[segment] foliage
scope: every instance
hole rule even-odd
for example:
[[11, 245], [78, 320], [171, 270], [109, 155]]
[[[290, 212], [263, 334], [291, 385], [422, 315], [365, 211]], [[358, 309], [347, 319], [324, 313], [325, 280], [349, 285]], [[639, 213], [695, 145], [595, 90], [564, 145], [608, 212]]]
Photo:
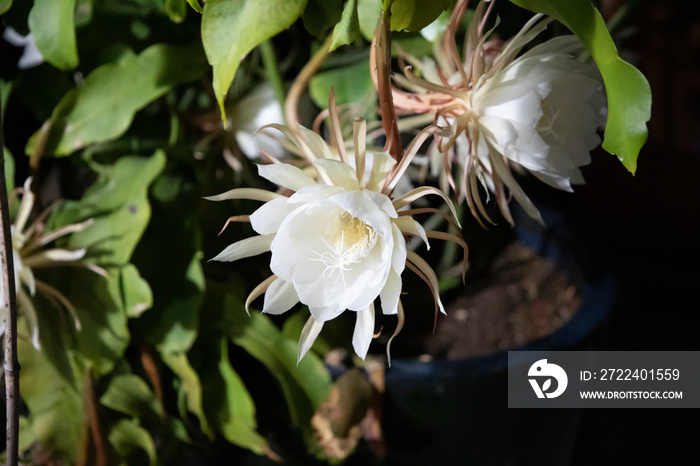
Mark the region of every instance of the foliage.
[[[248, 317], [245, 295], [266, 276], [267, 265], [248, 260], [233, 265], [207, 262], [226, 245], [250, 235], [250, 227], [235, 222], [216, 237], [231, 211], [250, 213], [261, 204], [249, 201], [209, 203], [201, 198], [237, 187], [261, 188], [253, 163], [240, 151], [236, 124], [255, 118], [237, 104], [263, 81], [278, 87], [277, 94], [283, 96], [311, 56], [329, 39], [331, 54], [308, 84], [309, 103], [302, 100], [300, 120], [312, 121], [317, 111], [304, 111], [304, 106], [325, 109], [333, 87], [346, 132], [352, 117], [364, 114], [372, 130], [378, 116], [376, 93], [369, 64], [371, 37], [382, 7], [391, 9], [396, 48], [418, 55], [433, 48], [420, 32], [437, 18], [444, 27], [449, 0], [206, 0], [35, 0], [31, 2], [0, 0], [2, 27], [31, 36], [45, 63], [20, 69], [18, 59], [32, 48], [3, 43], [0, 78], [9, 189], [33, 176], [38, 202], [30, 218], [49, 231], [87, 222], [89, 227], [54, 240], [59, 247], [85, 251], [89, 268], [65, 266], [34, 271], [41, 280], [64, 295], [68, 305], [54, 294], [35, 295], [41, 350], [30, 345], [28, 319], [21, 317], [19, 346], [21, 398], [27, 406], [21, 421], [20, 446], [28, 464], [96, 464], [108, 456], [110, 464], [217, 464], [228, 454], [286, 455], [273, 429], [260, 417], [267, 404], [279, 408], [292, 433], [305, 441], [303, 450], [322, 459], [309, 422], [332, 388], [331, 376], [318, 351], [312, 351], [297, 365], [298, 324], [252, 310]], [[553, 15], [580, 37], [601, 70], [608, 92], [609, 114], [603, 147], [618, 156], [632, 173], [645, 138], [651, 102], [647, 82], [637, 70], [620, 59], [601, 18], [589, 1], [511, 0], [519, 6]], [[275, 63], [265, 63], [258, 46], [273, 46]], [[321, 340], [315, 350], [331, 347]]]

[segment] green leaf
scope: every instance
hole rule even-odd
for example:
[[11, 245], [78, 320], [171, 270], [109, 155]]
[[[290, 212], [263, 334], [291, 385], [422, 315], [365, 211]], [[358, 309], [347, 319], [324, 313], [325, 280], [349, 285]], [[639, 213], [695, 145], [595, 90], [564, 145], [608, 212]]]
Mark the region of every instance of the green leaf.
[[146, 419], [158, 421], [163, 416], [163, 411], [161, 406], [148, 384], [141, 378], [134, 374], [122, 374], [114, 377], [110, 382], [106, 390], [100, 398], [100, 403], [105, 406], [116, 411], [126, 414], [137, 419]]
[[198, 0], [187, 0], [187, 3], [197, 12], [201, 14], [203, 13], [203, 9]]
[[7, 104], [8, 99], [13, 87], [13, 81], [5, 81], [0, 78], [0, 105], [2, 108], [2, 115], [4, 116]]
[[[19, 338], [17, 355], [21, 366], [20, 377], [20, 393], [30, 412], [26, 428], [30, 429], [31, 434], [42, 446], [45, 451], [53, 451], [56, 457], [62, 459], [65, 464], [75, 464], [75, 457], [84, 433], [84, 417], [82, 393], [83, 389], [81, 384], [76, 386], [70, 383], [59, 374], [42, 351], [37, 351], [26, 338]], [[26, 328], [19, 334], [26, 334]]]
[[621, 59], [601, 15], [589, 0], [510, 0], [515, 4], [532, 11], [548, 14], [560, 21], [580, 38], [587, 50], [598, 66], [605, 84], [608, 100], [608, 117], [602, 147], [612, 154], [617, 155], [625, 167], [632, 173], [636, 172], [638, 154], [647, 139], [648, 133], [646, 123], [651, 117], [651, 94], [650, 87], [645, 77], [633, 66]]
[[364, 38], [368, 41], [372, 41], [382, 7], [382, 0], [358, 0], [358, 15], [360, 26], [360, 30]]
[[239, 345], [268, 368], [280, 383], [287, 402], [292, 420], [299, 426], [308, 432], [309, 422], [319, 404], [327, 397], [331, 383], [330, 376], [323, 363], [315, 354], [309, 352], [297, 366], [298, 339], [287, 338], [264, 314], [254, 313], [248, 317], [240, 300], [228, 294], [223, 304], [226, 311], [221, 325], [235, 344]]
[[88, 189], [81, 201], [68, 201], [61, 205], [55, 215], [55, 223], [60, 226], [81, 222], [92, 218], [95, 222], [84, 230], [71, 234], [67, 246], [77, 248], [88, 247], [91, 261], [103, 266], [118, 266], [127, 264], [150, 218], [150, 207], [147, 196], [149, 185], [165, 166], [165, 155], [159, 151], [152, 157], [123, 156], [112, 166], [92, 165], [101, 172], [96, 183]]
[[154, 442], [150, 434], [147, 430], [140, 426], [137, 420], [122, 419], [115, 424], [109, 431], [108, 438], [117, 453], [124, 457], [128, 457], [137, 448], [143, 450], [148, 456], [150, 466], [156, 465], [156, 450]]
[[[183, 204], [196, 201], [189, 201], [181, 196], [171, 208], [167, 209], [162, 206], [154, 211], [153, 220], [149, 225], [134, 258], [142, 274], [148, 281], [158, 299], [154, 303], [153, 308], [140, 317], [136, 324], [147, 342], [155, 346], [163, 353], [188, 352], [197, 335], [199, 322], [199, 313], [204, 296], [205, 282], [201, 264], [202, 256], [197, 218], [188, 209], [189, 215], [183, 214]], [[173, 224], [180, 225], [173, 230]]]
[[162, 353], [163, 360], [170, 368], [182, 381], [182, 388], [187, 400], [187, 410], [196, 415], [199, 420], [201, 429], [203, 433], [213, 439], [213, 433], [203, 410], [202, 387], [199, 376], [190, 364], [186, 354], [182, 353]]
[[241, 61], [253, 48], [287, 28], [302, 14], [307, 0], [286, 0], [282, 2], [275, 0], [208, 0], [205, 4], [202, 22], [202, 39], [208, 60], [213, 68], [213, 86], [215, 95], [220, 106], [222, 117], [225, 121], [224, 100]]
[[348, 0], [348, 1], [342, 13], [342, 16], [340, 21], [335, 27], [333, 31], [333, 37], [330, 49], [332, 51], [341, 46], [350, 44], [360, 35], [360, 28], [358, 16], [358, 7], [357, 0]]
[[33, 35], [37, 47], [46, 61], [58, 68], [64, 70], [75, 68], [78, 64], [78, 58], [74, 20], [75, 0], [35, 0], [28, 19], [29, 28]]
[[394, 31], [417, 31], [431, 23], [450, 5], [451, 0], [393, 0], [391, 8], [391, 29]]
[[171, 20], [176, 23], [180, 23], [185, 19], [187, 11], [186, 0], [165, 0], [165, 6], [166, 12]]
[[94, 9], [94, 0], [76, 0], [75, 19], [75, 25], [78, 29], [89, 24], [92, 20]]
[[228, 342], [222, 338], [221, 345], [221, 357], [218, 364], [219, 374], [223, 381], [225, 391], [223, 399], [223, 406], [217, 410], [217, 420], [222, 433], [227, 440], [241, 447], [246, 448], [258, 454], [263, 454], [268, 442], [257, 431], [256, 411], [254, 402], [240, 377], [231, 366], [228, 357]]
[[343, 9], [343, 0], [308, 0], [302, 17], [304, 25], [307, 31], [318, 38], [322, 38], [323, 33], [328, 29], [336, 24], [340, 20]]
[[150, 309], [153, 304], [153, 295], [150, 287], [147, 281], [142, 278], [137, 268], [132, 264], [128, 264], [121, 269], [121, 282], [125, 311], [129, 318], [139, 317], [146, 310]]
[[366, 61], [362, 61], [356, 64], [319, 73], [312, 78], [309, 85], [309, 92], [315, 104], [321, 108], [326, 108], [328, 103], [330, 88], [333, 87], [337, 105], [352, 104], [360, 104], [361, 102], [374, 103], [376, 92], [371, 76], [369, 67]]
[[13, 1], [14, 0], [0, 0], [0, 15], [1, 15], [8, 11], [12, 5]]
[[124, 310], [120, 284], [121, 269], [117, 268], [109, 268], [107, 277], [100, 276], [91, 271], [80, 269], [74, 271], [69, 290], [69, 297], [79, 317], [82, 329], [74, 333], [78, 350], [97, 374], [105, 374], [113, 370], [116, 360], [122, 357], [130, 340], [130, 334], [127, 324], [127, 316]]
[[6, 185], [8, 193], [14, 189], [14, 184], [15, 166], [14, 159], [12, 155], [7, 148], [3, 147], [3, 151], [5, 167], [5, 177]]
[[122, 156], [112, 165], [102, 165], [95, 163], [90, 165], [99, 175], [98, 179], [85, 193], [80, 201], [67, 203], [61, 208], [65, 213], [70, 212], [72, 216], [69, 223], [80, 221], [93, 216], [113, 211], [134, 200], [146, 196], [149, 186], [163, 170], [165, 166], [166, 158], [164, 151], [157, 150], [152, 157], [130, 156]]
[[[148, 48], [138, 55], [127, 54], [117, 62], [101, 66], [90, 73], [81, 87], [68, 92], [54, 110], [51, 120], [51, 130], [44, 155], [64, 156], [93, 143], [111, 140], [121, 135], [128, 129], [136, 112], [165, 93], [175, 85], [189, 81], [201, 76], [205, 69], [204, 57], [198, 45], [186, 47], [160, 44]], [[30, 139], [26, 149], [27, 154], [33, 153], [39, 137], [39, 130]]]

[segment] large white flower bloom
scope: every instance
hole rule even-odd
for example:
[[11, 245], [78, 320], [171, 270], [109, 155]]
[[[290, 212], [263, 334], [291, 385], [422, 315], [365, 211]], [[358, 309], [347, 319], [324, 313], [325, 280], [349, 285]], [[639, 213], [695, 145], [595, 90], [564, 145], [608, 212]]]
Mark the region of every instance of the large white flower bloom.
[[[421, 71], [422, 79], [408, 72], [406, 77], [398, 80], [411, 93], [396, 89], [394, 96], [397, 107], [404, 112], [426, 114], [439, 124], [451, 128], [452, 136], [438, 139], [431, 152], [437, 156], [432, 167], [441, 169], [443, 174], [442, 187], [447, 190], [449, 185], [458, 191], [461, 198], [466, 198], [474, 214], [488, 219], [478, 194], [478, 181], [495, 194], [500, 210], [509, 222], [513, 223], [508, 207], [504, 185], [530, 215], [541, 221], [538, 211], [512, 176], [511, 167], [524, 168], [538, 178], [556, 188], [571, 191], [571, 184], [582, 183], [583, 178], [579, 167], [590, 162], [590, 151], [601, 142], [597, 132], [605, 122], [605, 102], [602, 81], [594, 64], [580, 62], [574, 56], [584, 49], [575, 36], [564, 36], [551, 39], [518, 57], [522, 48], [543, 30], [551, 20], [542, 20], [542, 15], [537, 15], [512, 39], [505, 43], [497, 39], [487, 40], [490, 32], [484, 32], [487, 2], [479, 3], [469, 28], [463, 58], [458, 55], [454, 38], [454, 32], [466, 7], [467, 1], [460, 1], [455, 7], [450, 27], [436, 50], [436, 60], [412, 61]], [[456, 182], [450, 169], [455, 163], [463, 169]]]
[[[404, 234], [420, 236], [427, 244], [429, 236], [457, 241], [464, 246], [462, 239], [439, 232], [426, 232], [420, 224], [412, 218], [410, 210], [398, 211], [425, 194], [442, 194], [434, 188], [427, 187], [417, 188], [394, 200], [390, 195], [410, 161], [411, 155], [398, 164], [387, 153], [375, 153], [370, 167], [365, 167], [365, 121], [358, 121], [355, 126], [354, 164], [349, 163], [341, 140], [333, 152], [316, 133], [300, 126], [298, 134], [280, 125], [271, 125], [287, 134], [316, 170], [315, 177], [290, 164], [280, 163], [259, 166], [259, 175], [285, 189], [289, 195], [248, 188], [239, 188], [208, 199], [217, 200], [243, 198], [259, 200], [266, 203], [248, 217], [253, 229], [260, 235], [233, 243], [212, 260], [232, 261], [270, 251], [272, 255], [270, 265], [273, 275], [258, 286], [247, 299], [246, 307], [257, 297], [265, 293], [263, 312], [270, 314], [282, 314], [299, 302], [308, 306], [311, 315], [300, 338], [299, 359], [308, 351], [324, 324], [347, 310], [354, 311], [357, 317], [352, 343], [356, 353], [362, 358], [366, 356], [375, 328], [375, 300], [379, 299], [383, 314], [399, 314], [399, 328], [404, 320], [400, 298], [402, 282], [401, 275], [406, 266], [414, 270], [430, 284], [436, 300], [436, 309], [444, 311], [437, 292], [437, 277], [429, 265], [414, 252], [407, 249]], [[407, 152], [413, 155], [419, 146], [419, 141]], [[421, 143], [428, 134], [424, 133], [420, 138]]]
[[594, 67], [577, 60], [565, 50], [577, 48], [578, 40], [575, 36], [560, 36], [535, 47], [494, 74], [473, 92], [471, 103], [483, 141], [480, 141], [479, 158], [488, 167], [490, 163], [489, 151], [494, 150], [527, 169], [537, 177], [556, 188], [571, 191], [571, 183], [583, 183], [583, 178], [579, 167], [590, 163], [590, 151], [601, 142], [597, 131], [604, 123], [604, 100], [601, 79]]

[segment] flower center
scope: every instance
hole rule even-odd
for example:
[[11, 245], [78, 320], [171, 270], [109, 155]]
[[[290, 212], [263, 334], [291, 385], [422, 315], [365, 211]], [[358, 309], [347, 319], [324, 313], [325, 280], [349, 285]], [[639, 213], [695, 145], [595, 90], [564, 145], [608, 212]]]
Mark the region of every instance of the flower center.
[[328, 250], [321, 252], [313, 252], [319, 257], [311, 260], [320, 261], [326, 267], [321, 277], [327, 279], [337, 274], [334, 284], [341, 279], [345, 285], [344, 272], [351, 270], [351, 265], [357, 263], [371, 252], [377, 241], [377, 235], [373, 228], [361, 220], [351, 215], [346, 211], [342, 211], [338, 217], [332, 221], [323, 229], [321, 238]]

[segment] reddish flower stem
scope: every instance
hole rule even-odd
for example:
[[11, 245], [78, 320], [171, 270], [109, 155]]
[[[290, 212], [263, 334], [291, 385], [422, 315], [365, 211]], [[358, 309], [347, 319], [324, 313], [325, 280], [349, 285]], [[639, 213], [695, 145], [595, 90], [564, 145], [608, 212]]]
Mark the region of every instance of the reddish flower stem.
[[381, 12], [375, 35], [375, 57], [376, 65], [377, 85], [382, 122], [382, 126], [385, 132], [387, 140], [384, 149], [398, 162], [402, 159], [403, 151], [392, 94], [390, 73], [391, 53], [391, 40], [390, 25], [391, 13], [390, 8], [386, 8]]

